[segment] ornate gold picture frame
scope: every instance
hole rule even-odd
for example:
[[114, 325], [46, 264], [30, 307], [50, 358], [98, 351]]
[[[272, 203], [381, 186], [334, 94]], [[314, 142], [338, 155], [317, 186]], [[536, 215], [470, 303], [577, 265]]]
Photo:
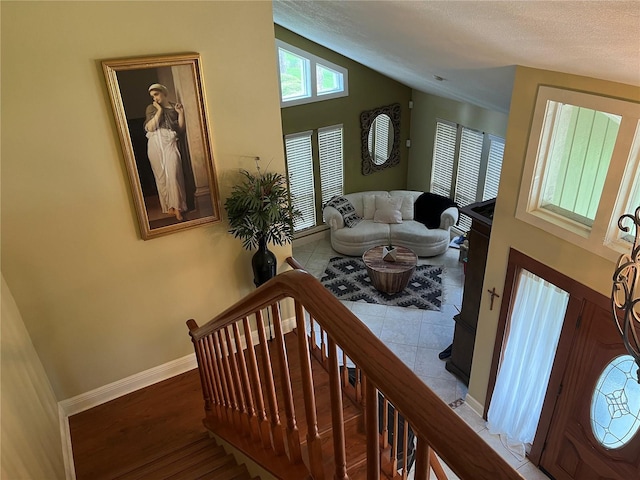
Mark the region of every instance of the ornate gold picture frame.
[[208, 127], [200, 55], [195, 53], [165, 56], [106, 60], [102, 64], [127, 169], [142, 238], [146, 240], [178, 231], [221, 220], [220, 202]]

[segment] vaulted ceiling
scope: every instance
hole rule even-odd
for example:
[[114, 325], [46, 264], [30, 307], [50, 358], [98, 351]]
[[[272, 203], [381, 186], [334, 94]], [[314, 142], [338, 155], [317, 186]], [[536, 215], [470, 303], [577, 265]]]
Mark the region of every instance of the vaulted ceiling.
[[515, 65], [520, 65], [582, 75], [640, 86], [640, 1], [376, 1], [306, 1], [274, 0], [273, 5], [275, 23], [418, 90], [475, 104], [490, 109], [507, 112], [509, 108]]

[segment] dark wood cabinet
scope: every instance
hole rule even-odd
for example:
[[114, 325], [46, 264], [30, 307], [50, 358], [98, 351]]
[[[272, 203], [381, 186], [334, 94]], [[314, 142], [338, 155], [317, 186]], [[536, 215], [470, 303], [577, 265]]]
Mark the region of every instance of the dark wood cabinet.
[[472, 219], [472, 225], [468, 237], [469, 245], [468, 258], [466, 267], [461, 312], [454, 317], [455, 323], [454, 338], [450, 357], [446, 363], [446, 369], [460, 378], [468, 386], [470, 376], [479, 310], [483, 291], [482, 291], [495, 201], [491, 200], [475, 203], [460, 209], [461, 213], [468, 216]]

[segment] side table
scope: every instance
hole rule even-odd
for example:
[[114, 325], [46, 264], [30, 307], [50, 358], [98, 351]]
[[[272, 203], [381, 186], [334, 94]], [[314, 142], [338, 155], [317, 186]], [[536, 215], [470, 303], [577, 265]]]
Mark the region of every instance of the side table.
[[388, 262], [383, 260], [382, 256], [383, 246], [377, 246], [366, 251], [362, 258], [367, 270], [373, 286], [380, 291], [392, 295], [404, 290], [412, 277], [417, 264], [417, 255], [411, 250], [405, 247], [400, 246], [396, 246], [397, 254], [396, 262]]

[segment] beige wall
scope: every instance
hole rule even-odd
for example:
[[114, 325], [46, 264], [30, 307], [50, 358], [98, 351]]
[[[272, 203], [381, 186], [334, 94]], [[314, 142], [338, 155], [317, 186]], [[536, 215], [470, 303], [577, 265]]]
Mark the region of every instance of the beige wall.
[[[201, 324], [253, 289], [250, 256], [227, 231], [227, 221], [146, 241], [140, 239], [118, 138], [100, 63], [102, 59], [195, 51], [201, 53], [213, 148], [223, 202], [237, 176], [238, 167], [254, 168], [253, 161], [243, 156], [262, 156], [273, 170], [284, 172], [284, 164], [271, 2], [2, 2], [2, 205], [2, 269], [59, 401], [192, 353], [185, 321], [193, 317]], [[273, 248], [282, 263], [290, 247]]]
[[53, 391], [24, 324], [19, 310], [3, 276], [1, 282], [1, 331], [0, 364], [1, 372], [0, 394], [2, 408], [0, 441], [1, 449], [0, 459], [1, 471], [0, 477], [7, 479], [61, 479], [65, 477], [57, 402]]
[[[501, 179], [494, 217], [483, 290], [494, 288], [502, 294], [507, 265], [509, 248], [513, 248], [539, 261], [609, 297], [614, 263], [515, 218], [515, 211], [520, 185], [526, 150], [538, 85], [546, 85], [589, 92], [636, 101], [640, 101], [640, 88], [596, 79], [522, 67], [517, 67], [513, 91]], [[482, 298], [477, 331], [469, 393], [477, 401], [484, 405], [499, 313], [499, 307], [489, 311], [489, 294]]]
[[409, 160], [407, 182], [407, 188], [414, 190], [430, 191], [431, 168], [436, 127], [436, 123], [438, 119], [446, 120], [463, 125], [469, 128], [492, 134], [504, 138], [506, 134], [508, 115], [500, 112], [493, 111], [473, 105], [413, 90], [413, 108], [411, 112], [411, 147], [409, 151]]

